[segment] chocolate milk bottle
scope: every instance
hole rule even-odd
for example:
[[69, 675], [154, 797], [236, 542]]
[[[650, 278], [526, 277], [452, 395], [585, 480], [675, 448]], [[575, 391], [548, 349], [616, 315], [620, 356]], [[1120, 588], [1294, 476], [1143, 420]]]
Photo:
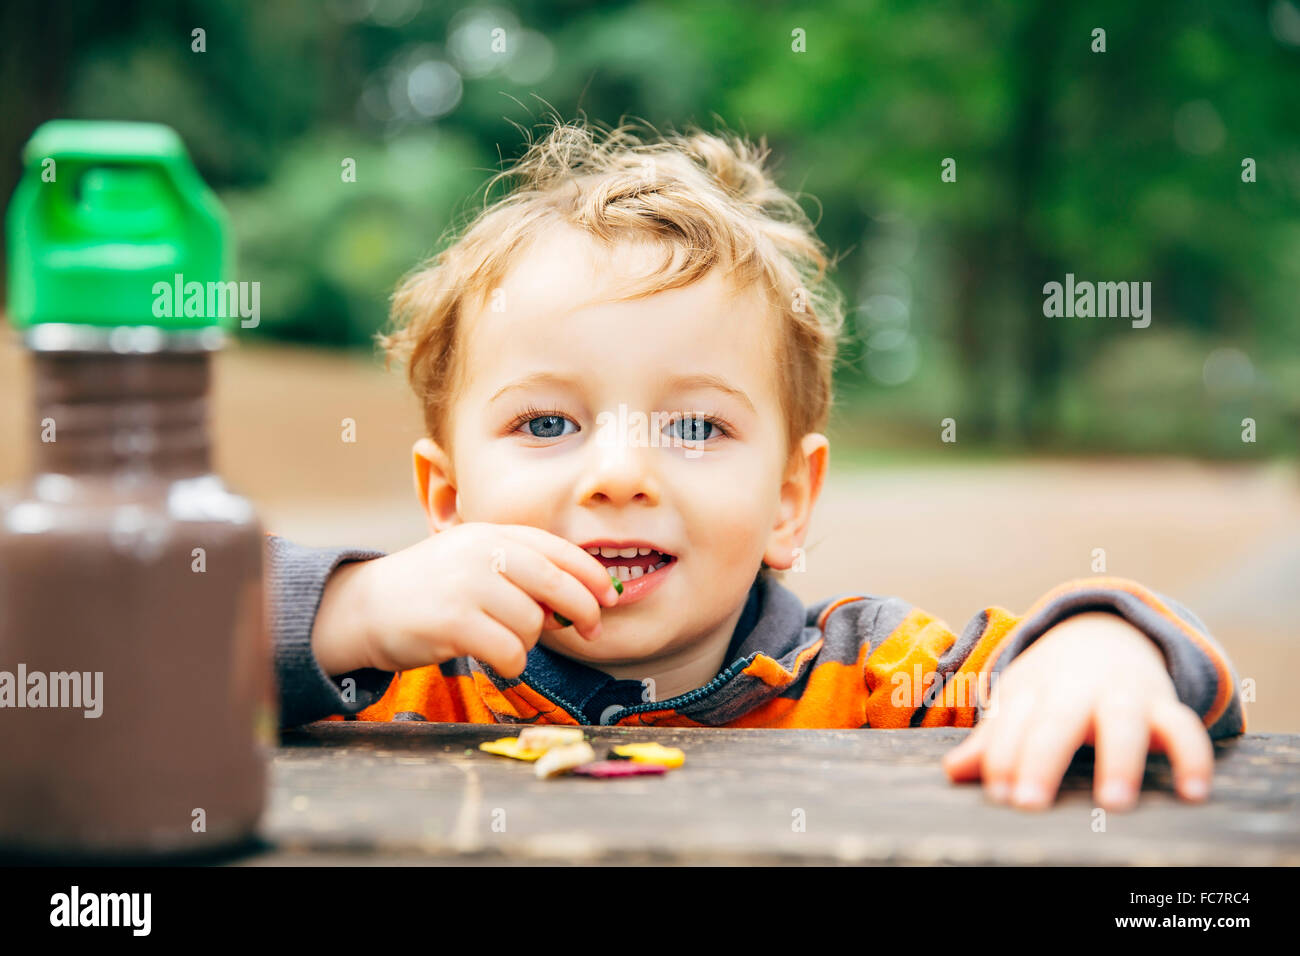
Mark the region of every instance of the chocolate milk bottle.
[[237, 310], [223, 307], [206, 291], [222, 277], [228, 257], [221, 209], [190, 163], [179, 137], [164, 125], [54, 121], [37, 130], [24, 153], [26, 171], [9, 210], [9, 317], [29, 352], [35, 396], [24, 428], [32, 437], [30, 475], [0, 494], [0, 854], [35, 858], [174, 859], [255, 845], [277, 719], [261, 579], [263, 532], [249, 502], [228, 490], [213, 472], [207, 418], [212, 356]]

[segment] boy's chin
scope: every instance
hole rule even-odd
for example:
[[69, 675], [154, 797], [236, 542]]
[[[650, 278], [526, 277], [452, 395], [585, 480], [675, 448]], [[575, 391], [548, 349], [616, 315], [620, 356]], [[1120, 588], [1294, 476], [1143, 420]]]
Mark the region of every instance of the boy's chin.
[[581, 662], [594, 664], [607, 663], [631, 663], [651, 657], [660, 649], [660, 645], [647, 642], [643, 634], [639, 639], [631, 641], [615, 637], [607, 626], [595, 641], [588, 641], [575, 633], [571, 636], [552, 631], [543, 632], [539, 640], [541, 645], [554, 652]]

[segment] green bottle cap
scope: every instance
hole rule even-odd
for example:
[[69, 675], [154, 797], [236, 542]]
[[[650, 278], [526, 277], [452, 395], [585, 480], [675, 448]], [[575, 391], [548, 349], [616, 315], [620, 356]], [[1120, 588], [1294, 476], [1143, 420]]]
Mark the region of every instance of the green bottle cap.
[[[9, 260], [8, 312], [15, 327], [23, 328], [49, 322], [99, 327], [152, 326], [171, 331], [231, 325], [228, 288], [207, 292], [226, 275], [230, 259], [225, 215], [215, 195], [200, 178], [175, 130], [161, 124], [56, 120], [38, 127], [23, 151], [24, 173], [14, 194], [7, 217]], [[201, 286], [202, 300], [191, 295]]]

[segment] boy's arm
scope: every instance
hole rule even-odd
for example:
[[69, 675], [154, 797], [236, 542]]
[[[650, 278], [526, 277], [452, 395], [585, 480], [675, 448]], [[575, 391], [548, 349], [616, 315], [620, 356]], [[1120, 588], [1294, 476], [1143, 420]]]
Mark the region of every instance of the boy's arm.
[[864, 671], [867, 686], [866, 719], [871, 727], [974, 726], [983, 712], [983, 703], [997, 677], [1010, 662], [1055, 625], [1074, 615], [1100, 610], [1121, 616], [1153, 640], [1161, 650], [1179, 700], [1194, 710], [1213, 739], [1244, 733], [1245, 719], [1232, 664], [1201, 622], [1184, 607], [1128, 579], [1102, 577], [1069, 581], [1052, 590], [1020, 618], [999, 607], [989, 607], [975, 615], [958, 636], [941, 621], [896, 599], [840, 599], [815, 608], [826, 629], [850, 627], [865, 656]]
[[[280, 706], [280, 726], [286, 729], [336, 714], [354, 714], [379, 700], [392, 682], [393, 672], [364, 668], [329, 677], [312, 652], [311, 639], [312, 629], [327, 581], [341, 563], [385, 556], [383, 552], [365, 549], [304, 547], [267, 532], [265, 539], [266, 582]], [[356, 686], [348, 685], [349, 699], [344, 699], [344, 680], [352, 680]]]

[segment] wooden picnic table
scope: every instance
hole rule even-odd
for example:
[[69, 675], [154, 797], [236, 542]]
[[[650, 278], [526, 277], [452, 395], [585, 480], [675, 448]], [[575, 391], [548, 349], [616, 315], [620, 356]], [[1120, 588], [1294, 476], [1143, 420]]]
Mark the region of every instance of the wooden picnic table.
[[686, 751], [685, 765], [662, 776], [536, 779], [532, 764], [482, 752], [477, 744], [518, 732], [510, 725], [328, 721], [284, 732], [273, 762], [269, 803], [261, 828], [267, 848], [234, 861], [239, 865], [454, 863], [699, 863], [738, 864], [801, 863], [1253, 865], [1300, 865], [1300, 734], [1253, 734], [1215, 743], [1217, 763], [1210, 801], [1202, 805], [1186, 804], [1173, 793], [1169, 764], [1163, 755], [1149, 755], [1143, 792], [1134, 811], [1098, 814], [1091, 795], [1091, 749], [1078, 753], [1054, 805], [1041, 812], [1022, 811], [990, 802], [979, 784], [952, 785], [940, 767], [940, 757], [969, 732], [961, 729], [806, 730], [584, 727], [599, 759], [618, 743], [653, 740]]

